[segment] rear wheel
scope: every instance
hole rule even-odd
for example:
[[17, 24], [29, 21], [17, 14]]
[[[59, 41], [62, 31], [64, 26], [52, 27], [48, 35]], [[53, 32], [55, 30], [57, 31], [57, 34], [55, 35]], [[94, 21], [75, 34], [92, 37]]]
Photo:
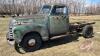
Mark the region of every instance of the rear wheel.
[[86, 25], [83, 29], [82, 33], [84, 38], [92, 38], [93, 36], [93, 26], [90, 25]]

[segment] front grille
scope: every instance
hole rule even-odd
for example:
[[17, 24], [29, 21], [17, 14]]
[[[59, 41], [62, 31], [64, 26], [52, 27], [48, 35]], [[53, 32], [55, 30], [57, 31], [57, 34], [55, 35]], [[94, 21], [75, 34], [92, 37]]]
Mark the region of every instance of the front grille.
[[13, 32], [12, 27], [9, 27], [9, 36], [12, 40], [13, 38]]

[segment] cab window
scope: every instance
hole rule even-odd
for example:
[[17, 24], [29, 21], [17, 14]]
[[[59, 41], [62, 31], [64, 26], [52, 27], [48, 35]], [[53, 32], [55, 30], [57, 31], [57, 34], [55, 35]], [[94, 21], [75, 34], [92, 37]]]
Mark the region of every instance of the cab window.
[[38, 13], [43, 14], [49, 14], [51, 9], [51, 6], [49, 5], [44, 5], [40, 12]]
[[54, 7], [51, 12], [51, 15], [65, 15], [69, 13], [67, 12], [67, 10], [68, 12], [67, 7], [63, 6], [54, 6]]

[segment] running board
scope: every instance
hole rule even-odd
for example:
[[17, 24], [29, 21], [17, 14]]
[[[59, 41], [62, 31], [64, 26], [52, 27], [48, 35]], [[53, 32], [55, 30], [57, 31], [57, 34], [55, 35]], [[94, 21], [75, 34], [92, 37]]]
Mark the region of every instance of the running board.
[[60, 36], [55, 36], [49, 39], [51, 39], [51, 40], [63, 37], [67, 36], [69, 35], [58, 35]]

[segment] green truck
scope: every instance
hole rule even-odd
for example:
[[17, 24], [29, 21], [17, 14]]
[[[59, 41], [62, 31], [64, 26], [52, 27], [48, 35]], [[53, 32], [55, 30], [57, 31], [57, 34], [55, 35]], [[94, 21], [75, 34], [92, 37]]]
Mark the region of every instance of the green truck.
[[69, 18], [68, 7], [63, 4], [47, 4], [49, 5], [45, 5], [41, 8], [40, 12], [31, 16], [16, 17], [11, 19], [9, 25], [9, 30], [7, 34], [7, 39], [8, 43], [14, 46], [16, 51], [20, 53], [20, 49], [22, 49], [26, 52], [30, 52], [34, 51], [38, 49], [42, 46], [43, 41], [47, 41], [54, 37], [63, 35], [67, 35], [65, 36], [72, 34], [75, 38], [79, 38], [78, 37], [80, 33], [84, 38], [91, 38], [93, 35], [93, 28], [92, 24], [95, 24], [95, 22], [89, 22], [91, 23], [85, 22], [80, 22], [70, 23], [69, 20], [70, 20]]

